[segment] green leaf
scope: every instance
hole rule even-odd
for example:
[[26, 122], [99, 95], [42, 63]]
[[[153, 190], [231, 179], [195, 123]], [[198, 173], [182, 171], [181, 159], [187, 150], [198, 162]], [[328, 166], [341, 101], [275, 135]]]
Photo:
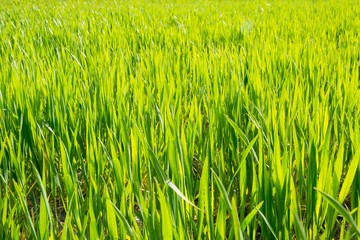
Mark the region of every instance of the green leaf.
[[257, 209], [260, 209], [263, 204], [264, 201], [261, 201], [245, 218], [242, 222], [241, 225], [241, 231], [243, 231], [244, 232], [246, 228], [251, 221], [253, 219], [257, 212]]
[[26, 202], [24, 198], [24, 195], [21, 190], [17, 183], [14, 180], [13, 183], [17, 194], [20, 200], [21, 205], [26, 217], [27, 221], [30, 226], [31, 232], [34, 239], [37, 240], [38, 238], [29, 212]]
[[123, 224], [125, 227], [129, 236], [132, 238], [134, 237], [133, 232], [127, 220], [126, 219], [117, 207], [110, 201], [109, 201], [113, 206], [116, 211], [117, 214], [120, 219], [123, 223]]
[[331, 206], [335, 208], [346, 220], [355, 230], [359, 238], [360, 236], [360, 230], [357, 225], [355, 221], [349, 212], [337, 201], [332, 197], [324, 192], [316, 188], [313, 188], [317, 191], [329, 202]]
[[339, 196], [339, 203], [343, 203], [351, 187], [353, 181], [359, 164], [360, 154], [360, 149], [359, 147], [356, 151], [354, 156], [349, 166], [348, 167], [348, 171], [346, 175], [345, 179], [342, 185]]
[[195, 206], [192, 202], [187, 199], [175, 185], [174, 182], [173, 184], [169, 178], [165, 183], [172, 189], [176, 192], [176, 194], [180, 197], [185, 201], [197, 209], [199, 209], [199, 208]]
[[306, 233], [303, 225], [301, 222], [301, 221], [298, 215], [294, 212], [293, 211], [293, 215], [295, 220], [294, 223], [295, 221], [295, 227], [297, 235], [296, 234], [296, 239], [305, 240], [307, 239]]
[[216, 174], [214, 170], [211, 168], [210, 168], [213, 173], [215, 177], [216, 182], [223, 197], [224, 197], [225, 203], [229, 211], [231, 212], [232, 209], [230, 200], [229, 199], [227, 192], [224, 186], [219, 178]]
[[232, 211], [233, 227], [235, 238], [235, 240], [242, 240], [244, 239], [240, 225], [237, 209], [236, 204], [235, 198], [232, 198]]
[[275, 234], [273, 229], [270, 224], [267, 220], [265, 216], [263, 214], [259, 209], [255, 207], [255, 208], [259, 213], [262, 218], [267, 226], [274, 237], [275, 239], [279, 239], [275, 236], [277, 235]]
[[[42, 196], [41, 206], [44, 202], [46, 209], [46, 213], [47, 211], [48, 218], [50, 225], [50, 229], [52, 236], [53, 230], [53, 226], [51, 213], [51, 209], [49, 203], [47, 199], [47, 196], [46, 191], [42, 183], [41, 177], [32, 161], [30, 161], [31, 164], [35, 173], [36, 178], [39, 186], [41, 190]], [[41, 226], [41, 228], [48, 228], [48, 226]]]

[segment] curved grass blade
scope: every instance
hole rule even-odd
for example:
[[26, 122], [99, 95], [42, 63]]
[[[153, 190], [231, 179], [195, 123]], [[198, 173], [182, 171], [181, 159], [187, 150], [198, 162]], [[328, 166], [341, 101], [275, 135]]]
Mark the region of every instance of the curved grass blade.
[[126, 219], [117, 207], [110, 201], [110, 202], [116, 211], [116, 212], [120, 219], [123, 223], [130, 237], [132, 238], [134, 237], [133, 232], [127, 220]]
[[295, 227], [297, 235], [296, 236], [297, 239], [306, 240], [307, 238], [305, 230], [303, 224], [302, 224], [300, 219], [298, 215], [294, 212], [293, 213], [294, 217], [295, 221], [294, 220], [295, 224]]
[[278, 239], [275, 234], [273, 229], [270, 224], [267, 220], [265, 216], [263, 214], [259, 209], [255, 207], [255, 208], [259, 213], [262, 218], [272, 234], [276, 240], [278, 240]]
[[173, 182], [170, 182], [172, 181], [168, 179], [165, 183], [172, 189], [176, 192], [176, 194], [180, 197], [185, 201], [197, 209], [200, 210], [200, 209], [184, 196], [181, 191], [177, 188]]
[[[30, 162], [31, 164], [35, 173], [36, 178], [38, 182], [38, 184], [41, 190], [43, 198], [45, 205], [49, 220], [51, 233], [53, 236], [53, 225], [52, 220], [50, 207], [49, 203], [47, 199], [47, 195], [44, 187], [42, 183], [42, 181], [40, 175], [35, 166], [33, 162], [31, 160]], [[44, 227], [43, 225], [42, 227]]]
[[256, 214], [257, 213], [257, 209], [260, 209], [263, 204], [264, 201], [261, 201], [245, 218], [242, 222], [241, 225], [241, 231], [245, 231], [246, 228]]
[[[229, 123], [234, 129], [235, 131], [240, 137], [245, 144], [250, 144], [250, 142], [243, 131], [242, 131], [236, 123], [226, 115], [225, 116], [225, 117]], [[251, 149], [252, 153], [254, 156], [257, 162], [258, 162], [258, 158], [256, 153], [254, 149], [252, 147]]]
[[227, 190], [228, 194], [230, 192], [231, 186], [236, 176], [241, 169], [242, 166], [244, 165], [245, 161], [246, 158], [256, 141], [258, 137], [258, 134], [248, 145], [244, 151], [243, 150], [241, 158], [240, 163], [231, 180]]
[[213, 173], [215, 177], [216, 182], [225, 200], [225, 202], [227, 206], [229, 211], [231, 211], [232, 210], [231, 203], [228, 196], [227, 192], [224, 186], [219, 178], [215, 172], [212, 168], [210, 168]]
[[14, 181], [13, 182], [13, 183], [17, 193], [20, 200], [20, 202], [24, 212], [25, 212], [26, 219], [27, 219], [31, 229], [31, 233], [32, 233], [34, 239], [37, 240], [38, 238], [32, 221], [31, 218], [28, 208], [21, 190], [18, 184]]
[[235, 198], [232, 198], [232, 211], [233, 227], [235, 238], [237, 240], [242, 240], [244, 239], [241, 228], [239, 220], [238, 213], [236, 207], [236, 203]]
[[349, 212], [337, 201], [332, 197], [324, 192], [316, 188], [313, 188], [317, 191], [329, 202], [331, 206], [335, 208], [348, 222], [355, 230], [356, 233], [359, 238], [360, 236], [360, 230], [357, 225], [355, 221]]

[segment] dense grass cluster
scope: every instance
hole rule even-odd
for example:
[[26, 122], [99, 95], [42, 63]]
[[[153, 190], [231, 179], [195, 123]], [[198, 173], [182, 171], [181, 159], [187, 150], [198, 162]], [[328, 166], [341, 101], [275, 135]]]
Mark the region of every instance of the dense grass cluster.
[[303, 239], [358, 238], [360, 233], [360, 108], [360, 2], [355, 0], [299, 1], [282, 0], [264, 1], [158, 1], [144, 0], [134, 1], [28, 0], [24, 1], [0, 0], [0, 238], [61, 239], [256, 239]]

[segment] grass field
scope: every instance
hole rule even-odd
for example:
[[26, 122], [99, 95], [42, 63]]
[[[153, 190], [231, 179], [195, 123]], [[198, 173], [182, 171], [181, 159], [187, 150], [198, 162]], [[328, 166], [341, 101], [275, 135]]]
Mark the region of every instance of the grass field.
[[198, 1], [142, 0], [133, 1], [31, 0], [0, 0], [0, 239], [292, 239], [358, 239], [360, 235], [360, 17], [360, 2], [356, 0], [340, 0]]

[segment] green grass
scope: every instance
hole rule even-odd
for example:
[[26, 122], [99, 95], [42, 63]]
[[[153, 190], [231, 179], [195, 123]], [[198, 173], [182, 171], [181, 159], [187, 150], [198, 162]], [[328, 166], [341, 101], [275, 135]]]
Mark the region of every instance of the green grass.
[[205, 1], [164, 1], [140, 0], [136, 1], [28, 0], [0, 0], [0, 239], [215, 239], [357, 239], [360, 235], [360, 107], [360, 2], [355, 0], [339, 0]]

